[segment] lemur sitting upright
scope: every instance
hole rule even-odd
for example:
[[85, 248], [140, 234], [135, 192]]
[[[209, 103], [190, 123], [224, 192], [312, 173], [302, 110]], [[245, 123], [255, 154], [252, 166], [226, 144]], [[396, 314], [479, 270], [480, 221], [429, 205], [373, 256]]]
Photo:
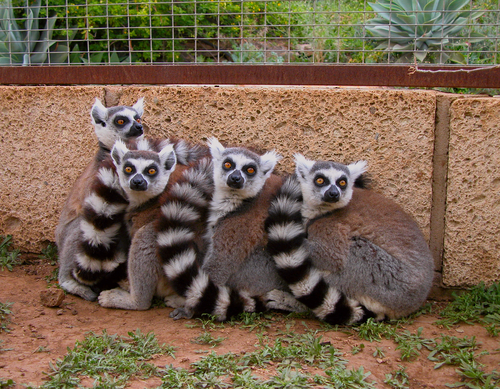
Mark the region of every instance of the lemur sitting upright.
[[[161, 262], [170, 284], [185, 300], [184, 305], [173, 311], [171, 316], [175, 318], [190, 317], [204, 313], [212, 314], [219, 320], [225, 320], [236, 313], [264, 309], [263, 303], [272, 308], [300, 311], [305, 308], [291, 296], [287, 287], [278, 275], [274, 264], [266, 249], [266, 239], [264, 224], [271, 199], [281, 185], [281, 178], [271, 174], [279, 156], [273, 151], [260, 155], [243, 148], [225, 148], [213, 137], [208, 143], [213, 158], [212, 169], [207, 169], [203, 172], [206, 183], [213, 174], [214, 191], [210, 200], [205, 192], [192, 185], [175, 188], [165, 202], [158, 225], [158, 243]], [[205, 241], [200, 241], [201, 234], [199, 221], [205, 218], [208, 201], [209, 205]]]
[[99, 148], [93, 160], [75, 182], [62, 209], [55, 235], [60, 265], [59, 282], [66, 291], [79, 295], [88, 300], [96, 300], [97, 294], [88, 288], [82, 288], [72, 282], [72, 276], [66, 270], [66, 263], [72, 263], [73, 242], [67, 240], [74, 230], [79, 228], [84, 206], [84, 201], [91, 191], [91, 185], [98, 173], [100, 163], [109, 156], [110, 151], [116, 140], [138, 139], [142, 137], [143, 131], [141, 120], [144, 111], [142, 97], [132, 106], [121, 106], [105, 108], [97, 98], [90, 112], [92, 123], [98, 139]]
[[117, 286], [119, 282], [126, 278], [126, 265], [131, 232], [130, 227], [132, 215], [146, 211], [154, 206], [159, 195], [163, 192], [176, 165], [177, 159], [174, 150], [175, 145], [166, 140], [151, 141], [145, 138], [135, 142], [130, 141], [128, 146], [118, 140], [112, 150], [111, 155], [101, 161], [97, 174], [84, 201], [82, 215], [77, 219], [79, 223], [69, 233], [66, 261], [59, 268], [64, 277], [60, 287], [71, 292], [93, 292], [97, 294], [100, 290]]
[[332, 162], [310, 161], [298, 153], [296, 157], [296, 175], [288, 179], [272, 203], [266, 225], [269, 236], [268, 247], [278, 267], [278, 272], [287, 282], [296, 298], [310, 308], [318, 318], [332, 324], [348, 324], [363, 321], [372, 316], [375, 320], [400, 318], [417, 310], [425, 300], [432, 285], [433, 273], [433, 259], [425, 240], [415, 221], [391, 200], [371, 190], [356, 187], [355, 183], [364, 171], [366, 163], [362, 161], [348, 166]]

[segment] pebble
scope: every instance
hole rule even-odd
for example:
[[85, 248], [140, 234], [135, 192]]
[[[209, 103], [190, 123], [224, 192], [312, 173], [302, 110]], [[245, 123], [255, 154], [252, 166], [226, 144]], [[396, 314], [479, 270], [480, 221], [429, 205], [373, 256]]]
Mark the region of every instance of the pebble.
[[60, 289], [52, 288], [40, 292], [40, 297], [42, 305], [43, 305], [47, 307], [59, 307], [62, 303], [65, 297], [65, 296], [64, 292]]

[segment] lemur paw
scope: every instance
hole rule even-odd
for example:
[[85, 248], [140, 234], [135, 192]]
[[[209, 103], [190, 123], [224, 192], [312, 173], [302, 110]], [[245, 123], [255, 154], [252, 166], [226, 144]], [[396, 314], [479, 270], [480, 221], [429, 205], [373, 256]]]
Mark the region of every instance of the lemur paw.
[[303, 312], [307, 311], [307, 307], [303, 304], [297, 300], [290, 294], [281, 290], [275, 289], [265, 294], [265, 302], [266, 308], [271, 309], [294, 312]]
[[127, 300], [130, 298], [130, 294], [126, 291], [120, 288], [114, 288], [116, 289], [106, 290], [101, 292], [97, 298], [99, 303], [102, 307], [111, 308], [121, 307], [120, 304], [123, 300]]
[[185, 303], [185, 298], [181, 296], [174, 294], [172, 295], [166, 296], [164, 299], [165, 305], [169, 307], [175, 309], [184, 307]]
[[191, 319], [193, 315], [193, 314], [184, 308], [176, 308], [175, 310], [170, 313], [170, 317], [174, 319], [174, 320], [185, 319]]

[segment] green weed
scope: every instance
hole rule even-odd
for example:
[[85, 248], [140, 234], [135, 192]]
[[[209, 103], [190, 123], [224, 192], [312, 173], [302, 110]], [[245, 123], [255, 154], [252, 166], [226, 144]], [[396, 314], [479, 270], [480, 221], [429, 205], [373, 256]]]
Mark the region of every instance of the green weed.
[[384, 383], [388, 384], [391, 388], [398, 389], [409, 389], [409, 378], [406, 372], [406, 368], [400, 365], [399, 366], [400, 369], [396, 371], [392, 374], [386, 374], [385, 377]]
[[215, 338], [208, 332], [206, 331], [200, 335], [196, 338], [191, 341], [193, 343], [203, 345], [209, 345], [212, 347], [214, 347], [218, 345], [223, 341], [226, 339], [222, 337]]
[[18, 258], [20, 251], [19, 249], [10, 250], [11, 243], [12, 237], [11, 235], [4, 236], [0, 235], [0, 241], [1, 239], [0, 248], [0, 270], [4, 270], [5, 267], [8, 271], [12, 271], [14, 266], [20, 264]]
[[459, 323], [463, 322], [468, 324], [479, 323], [487, 326], [490, 334], [497, 336], [500, 328], [500, 283], [495, 283], [488, 287], [482, 283], [470, 289], [468, 292], [458, 295], [454, 293], [454, 301], [447, 305], [445, 309], [440, 312], [441, 319], [436, 322], [437, 325], [442, 325], [448, 328]]
[[0, 378], [0, 389], [5, 389], [9, 388], [14, 387], [15, 383], [12, 379], [6, 379]]
[[441, 335], [441, 337], [437, 342], [428, 356], [428, 360], [435, 362], [435, 369], [437, 369], [444, 365], [458, 365], [464, 360], [468, 362], [472, 360], [474, 355], [473, 351], [477, 349], [475, 337], [469, 338], [462, 338], [446, 335]]
[[366, 322], [352, 328], [357, 333], [360, 338], [371, 342], [375, 341], [379, 342], [383, 338], [389, 339], [395, 335], [396, 331], [394, 327], [387, 323], [381, 322], [377, 322], [370, 318]]
[[372, 374], [369, 372], [365, 372], [362, 366], [358, 370], [337, 369], [330, 369], [325, 371], [326, 377], [317, 375], [315, 378], [315, 382], [322, 385], [328, 385], [328, 387], [338, 389], [351, 389], [372, 388], [376, 388], [375, 382], [367, 382], [366, 379]]
[[48, 260], [50, 265], [55, 266], [53, 265], [57, 265], [58, 259], [58, 253], [57, 246], [48, 243], [47, 247], [41, 250], [41, 254], [39, 257], [42, 259]]
[[10, 307], [14, 304], [12, 303], [4, 303], [0, 302], [0, 332], [4, 331], [7, 332], [9, 331], [7, 326], [10, 320], [9, 321], [8, 315], [12, 313], [11, 312]]
[[435, 342], [433, 339], [428, 339], [421, 337], [423, 328], [419, 327], [416, 334], [413, 334], [408, 331], [404, 331], [403, 333], [399, 333], [395, 334], [395, 340], [398, 344], [397, 349], [401, 350], [401, 360], [409, 360], [417, 357], [420, 355], [420, 351], [424, 347], [430, 350], [434, 346]]
[[50, 365], [52, 372], [48, 373], [49, 380], [40, 387], [42, 388], [70, 388], [79, 386], [81, 377], [89, 377], [99, 382], [99, 387], [117, 387], [124, 386], [131, 377], [138, 377], [144, 379], [154, 376], [161, 376], [157, 367], [146, 362], [156, 354], [168, 354], [173, 356], [174, 351], [172, 347], [158, 344], [154, 333], [142, 334], [139, 329], [135, 333], [129, 332], [129, 337], [121, 337], [117, 335], [108, 335], [105, 330], [101, 335], [97, 335], [92, 332], [88, 334], [82, 342], [77, 341], [74, 349], [70, 350], [65, 357]]
[[210, 330], [225, 328], [225, 324], [220, 322], [216, 320], [215, 316], [208, 314], [202, 314], [201, 317], [195, 319], [195, 324], [187, 324], [186, 327], [191, 328], [196, 328], [200, 327], [205, 330], [211, 329]]
[[374, 357], [377, 358], [384, 358], [385, 356], [385, 354], [382, 348], [376, 347], [375, 352], [373, 354]]

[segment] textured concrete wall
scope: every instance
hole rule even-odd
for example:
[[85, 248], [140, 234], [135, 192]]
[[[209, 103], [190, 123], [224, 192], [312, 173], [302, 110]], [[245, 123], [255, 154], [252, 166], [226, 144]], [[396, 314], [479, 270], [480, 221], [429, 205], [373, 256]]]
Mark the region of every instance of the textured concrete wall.
[[[25, 251], [37, 252], [54, 239], [54, 231], [63, 202], [72, 184], [97, 149], [89, 113], [96, 96], [104, 100], [107, 105], [132, 104], [140, 97], [145, 96], [144, 122], [148, 134], [155, 136], [174, 136], [201, 142], [213, 135], [230, 144], [243, 145], [252, 144], [265, 149], [274, 148], [284, 156], [277, 169], [291, 173], [293, 167], [292, 154], [299, 151], [310, 158], [338, 160], [347, 163], [361, 159], [368, 160], [376, 189], [393, 198], [415, 217], [435, 251], [437, 270], [441, 268], [441, 253], [444, 253], [443, 282], [450, 287], [472, 285], [482, 280], [488, 282], [500, 279], [498, 256], [499, 236], [498, 159], [500, 101], [494, 98], [488, 99], [444, 95], [431, 91], [403, 91], [399, 90], [293, 87], [0, 87], [0, 101], [6, 125], [1, 134], [0, 155], [2, 163], [0, 209], [0, 235], [13, 234], [15, 246]], [[448, 191], [442, 186], [448, 175]], [[449, 139], [449, 167], [447, 156]]]
[[174, 136], [202, 142], [210, 136], [217, 136], [221, 141], [239, 145], [253, 144], [262, 148], [274, 148], [285, 157], [278, 168], [283, 171], [293, 171], [292, 155], [296, 152], [304, 153], [308, 158], [331, 159], [347, 163], [361, 159], [369, 160], [369, 168], [375, 179], [376, 188], [395, 198], [416, 218], [428, 237], [429, 231], [435, 98], [434, 92], [415, 92], [388, 90], [365, 90], [326, 88], [203, 87], [132, 87], [122, 88], [86, 87], [0, 87], [0, 100], [8, 127], [2, 132], [0, 151], [5, 172], [0, 177], [0, 182], [4, 192], [0, 204], [0, 234], [13, 234], [15, 245], [26, 251], [39, 251], [47, 241], [54, 241], [53, 232], [65, 197], [72, 183], [94, 153], [96, 142], [90, 122], [89, 112], [96, 96], [109, 104], [132, 104], [141, 96], [145, 97], [144, 125], [152, 136]]
[[443, 269], [443, 281], [446, 286], [470, 286], [482, 281], [489, 283], [500, 280], [500, 98], [465, 98], [458, 99], [451, 105], [448, 180]]
[[104, 98], [104, 89], [100, 87], [74, 87], [70, 88], [48, 87], [0, 87], [0, 103], [4, 120], [4, 126], [0, 134], [0, 154], [1, 168], [0, 181], [1, 192], [0, 201], [0, 235], [12, 234], [14, 246], [24, 251], [39, 252], [49, 241], [54, 242], [54, 230], [60, 211], [70, 187], [91, 158], [92, 153], [96, 146], [96, 140], [90, 121], [90, 109], [96, 97]]

